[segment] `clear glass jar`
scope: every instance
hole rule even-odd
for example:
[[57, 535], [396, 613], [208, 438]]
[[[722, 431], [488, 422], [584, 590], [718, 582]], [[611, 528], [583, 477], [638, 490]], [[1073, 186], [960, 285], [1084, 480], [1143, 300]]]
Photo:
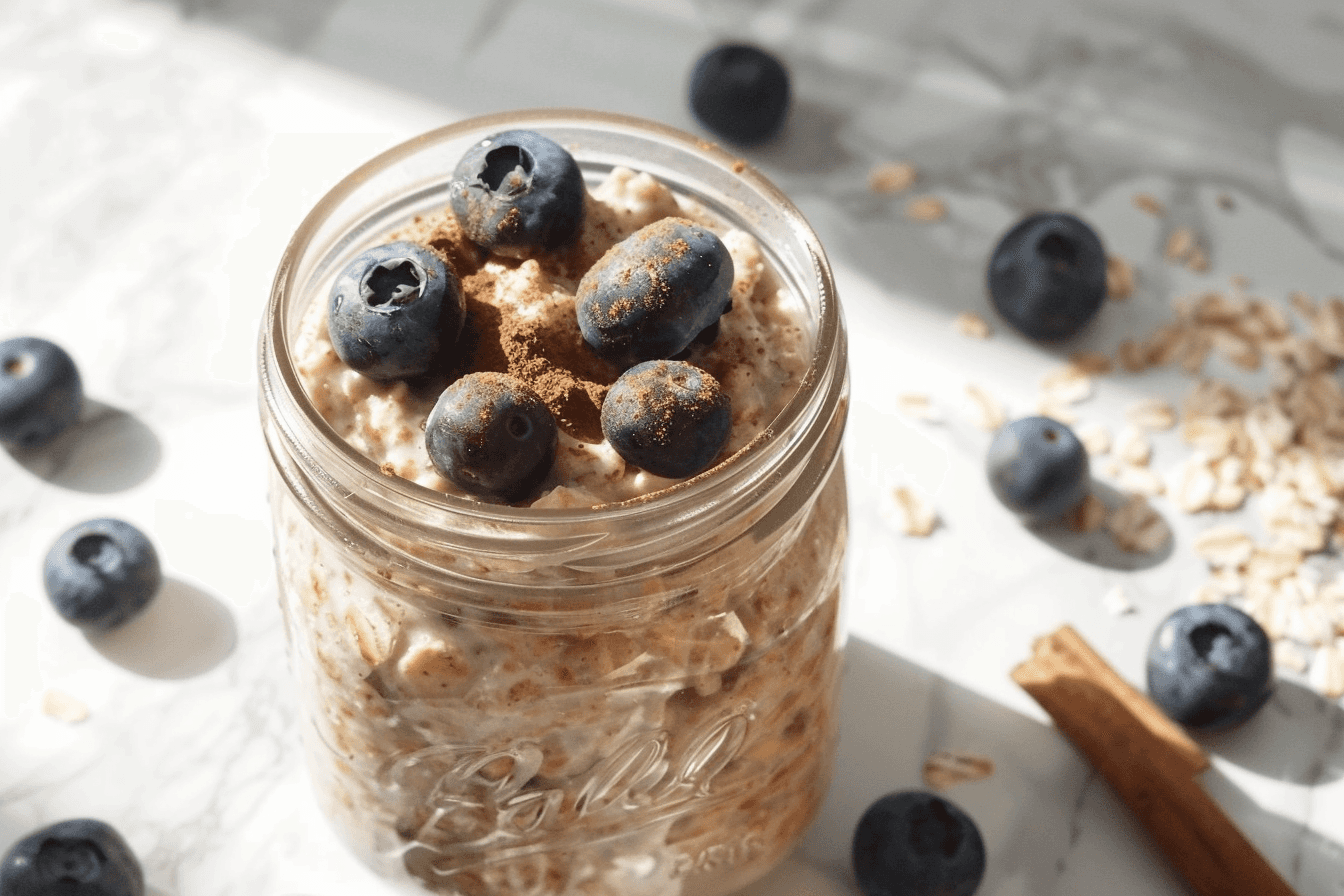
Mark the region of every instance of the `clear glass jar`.
[[[403, 143], [359, 168], [322, 199], [297, 230], [279, 266], [260, 339], [261, 416], [273, 463], [271, 492], [278, 577], [311, 777], [323, 808], [358, 855], [383, 873], [456, 896], [653, 896], [726, 894], [762, 875], [786, 855], [815, 814], [826, 790], [837, 732], [837, 695], [844, 630], [838, 617], [847, 507], [839, 447], [847, 409], [846, 342], [830, 269], [815, 234], [779, 190], [721, 150], [654, 123], [597, 113], [558, 110], [512, 113], [460, 122]], [[419, 212], [443, 206], [447, 179], [464, 150], [486, 135], [510, 128], [534, 128], [570, 149], [591, 185], [617, 165], [644, 171], [759, 241], [777, 277], [807, 305], [815, 348], [803, 387], [759, 439], [705, 475], [634, 501], [582, 510], [497, 506], [446, 495], [382, 472], [338, 437], [309, 403], [290, 352], [300, 315], [352, 256]]]

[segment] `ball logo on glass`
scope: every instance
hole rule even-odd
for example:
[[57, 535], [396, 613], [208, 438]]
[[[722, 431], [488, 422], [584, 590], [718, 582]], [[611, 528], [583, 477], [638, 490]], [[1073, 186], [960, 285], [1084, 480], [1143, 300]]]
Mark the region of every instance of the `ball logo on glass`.
[[424, 748], [397, 758], [385, 769], [384, 784], [394, 791], [423, 795], [417, 805], [430, 811], [415, 837], [416, 845], [442, 854], [444, 874], [454, 873], [477, 852], [507, 848], [514, 856], [529, 845], [552, 848], [557, 842], [544, 833], [581, 823], [587, 833], [597, 834], [607, 823], [615, 823], [614, 834], [680, 814], [711, 794], [713, 780], [737, 755], [747, 735], [750, 707], [736, 707], [679, 741], [687, 746], [673, 753], [669, 732], [655, 729], [620, 743], [590, 770], [567, 781], [565, 787], [526, 787], [543, 767], [544, 755], [538, 743], [523, 740], [503, 749], [490, 750], [477, 745], [443, 744]]

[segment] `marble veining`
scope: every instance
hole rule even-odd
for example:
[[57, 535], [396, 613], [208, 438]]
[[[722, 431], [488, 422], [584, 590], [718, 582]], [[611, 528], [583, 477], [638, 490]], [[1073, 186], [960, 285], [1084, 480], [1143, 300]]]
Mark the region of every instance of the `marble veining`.
[[[1105, 538], [1029, 532], [1009, 522], [987, 493], [980, 463], [989, 436], [966, 421], [964, 385], [991, 384], [1012, 412], [1030, 411], [1039, 379], [1073, 349], [1109, 350], [1169, 319], [1173, 298], [1247, 276], [1255, 293], [1283, 302], [1294, 288], [1321, 297], [1344, 289], [1344, 16], [1335, 0], [1256, 5], [1232, 0], [1030, 0], [1006, 6], [979, 0], [299, 0], [52, 0], [4, 4], [0, 27], [0, 331], [57, 338], [80, 362], [91, 404], [80, 425], [47, 451], [0, 453], [0, 849], [37, 825], [79, 814], [114, 820], [143, 860], [153, 896], [368, 896], [392, 892], [340, 848], [311, 799], [302, 764], [269, 548], [265, 450], [257, 427], [255, 349], [260, 314], [278, 256], [297, 223], [327, 188], [372, 154], [448, 120], [508, 108], [567, 104], [637, 114], [696, 131], [684, 101], [685, 78], [696, 55], [716, 39], [749, 38], [778, 50], [794, 72], [796, 105], [782, 141], [742, 155], [786, 189], [821, 235], [834, 263], [850, 329], [854, 400], [846, 449], [852, 507], [843, 735], [832, 793], [794, 858], [745, 896], [854, 896], [847, 841], [861, 810], [882, 791], [919, 785], [922, 760], [937, 749], [970, 750], [994, 760], [994, 775], [949, 792], [978, 820], [990, 852], [985, 896], [1181, 894], [1184, 890], [1113, 794], [1007, 676], [1037, 634], [1070, 621], [1131, 681], [1142, 682], [1142, 650], [1153, 627], [1205, 577], [1190, 540], [1210, 523], [1155, 500], [1174, 537], [1153, 556], [1123, 555]], [[1344, 708], [1285, 671], [1276, 696], [1250, 727], [1203, 741], [1214, 759], [1202, 782], [1303, 896], [1344, 893]], [[1000, 231], [1025, 210], [1060, 206], [1083, 212], [1139, 273], [1136, 293], [1065, 350], [1036, 348], [997, 327], [990, 341], [970, 344], [950, 326], [959, 311], [989, 314], [982, 284], [985, 255]], [[64, 527], [91, 515], [123, 515], [155, 536], [170, 584], [153, 612], [117, 635], [90, 640], [57, 621], [42, 596], [39, 558]], [[1099, 381], [1085, 414], [1119, 428], [1126, 405], [1148, 395], [1179, 401], [1190, 381], [1169, 370]], [[942, 523], [929, 539], [906, 539], [890, 521], [889, 489], [912, 481], [933, 498]], [[1213, 267], [1201, 276], [1164, 261], [1167, 236], [1184, 225], [1206, 238]], [[873, 164], [900, 160], [920, 171], [911, 192], [879, 196], [866, 185]], [[899, 391], [928, 392], [947, 413], [939, 424], [913, 422], [895, 410]], [[67, 723], [40, 711], [51, 690], [87, 706], [87, 720]], [[910, 221], [905, 204], [914, 195], [938, 196], [948, 211], [940, 221]], [[1142, 190], [1166, 204], [1164, 219], [1143, 215], [1129, 200]], [[1159, 469], [1181, 456], [1174, 434], [1154, 438]], [[1136, 611], [1111, 614], [1101, 596], [1120, 586]]]

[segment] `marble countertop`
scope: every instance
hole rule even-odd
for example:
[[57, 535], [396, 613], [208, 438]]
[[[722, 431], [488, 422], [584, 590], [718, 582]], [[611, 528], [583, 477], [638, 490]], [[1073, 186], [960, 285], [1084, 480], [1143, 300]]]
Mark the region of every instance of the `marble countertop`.
[[[1105, 536], [1044, 536], [1016, 524], [988, 493], [970, 383], [1015, 416], [1035, 411], [1041, 380], [1078, 350], [1110, 353], [1168, 321], [1180, 296], [1241, 290], [1286, 307], [1294, 290], [1318, 300], [1344, 290], [1344, 22], [1337, 0], [1161, 2], [1157, 0], [823, 0], [816, 2], [649, 0], [154, 0], [11, 0], [0, 9], [0, 333], [45, 335], [67, 347], [81, 367], [92, 404], [78, 430], [49, 451], [0, 456], [0, 849], [43, 823], [81, 814], [112, 820], [141, 857], [154, 896], [368, 896], [389, 892], [341, 848], [318, 815], [302, 769], [273, 576], [256, 399], [255, 339], [275, 264], [292, 229], [323, 192], [370, 155], [432, 127], [473, 114], [519, 107], [580, 106], [637, 114], [695, 131], [683, 98], [690, 64], [714, 40], [743, 37], [777, 50], [792, 70], [797, 102], [783, 138], [744, 157], [778, 183], [804, 211], [830, 251], [850, 329], [854, 402], [846, 447], [853, 526], [847, 592], [850, 631], [840, 754], [830, 798], [794, 858], [750, 894], [855, 895], [846, 853], [854, 821], [875, 796], [919, 783], [924, 757], [944, 749], [990, 757], [994, 774], [948, 791], [979, 822], [990, 854], [984, 896], [1180, 894], [1186, 892], [1115, 796], [1007, 675], [1038, 635], [1070, 622], [1130, 681], [1141, 682], [1144, 646], [1159, 621], [1209, 579], [1193, 539], [1216, 522], [1256, 523], [1256, 495], [1241, 512], [1185, 513], [1169, 494], [1150, 498], [1172, 538], [1153, 554], [1119, 553]], [[1203, 783], [1302, 896], [1344, 894], [1344, 709], [1319, 693], [1334, 645], [1291, 652], [1273, 701], [1245, 728], [1204, 742], [1214, 759]], [[981, 280], [995, 238], [1023, 212], [1045, 206], [1078, 211], [1136, 271], [1136, 290], [1069, 345], [1047, 350], [1015, 336], [992, 316]], [[42, 594], [40, 560], [57, 534], [79, 519], [108, 515], [132, 520], [155, 538], [169, 578], [149, 614], [113, 636], [90, 640], [57, 620]], [[1119, 434], [1132, 404], [1148, 397], [1179, 403], [1195, 380], [1177, 367], [1101, 375], [1070, 412]], [[940, 525], [925, 539], [902, 533], [891, 493], [909, 485], [935, 508]], [[1150, 469], [1170, 480], [1191, 453], [1174, 431], [1153, 434]], [[869, 188], [875, 165], [908, 161], [920, 175], [910, 191], [884, 195]], [[1167, 259], [1170, 236], [1188, 227], [1209, 265]], [[925, 393], [942, 417], [934, 423], [901, 413], [900, 393]], [[49, 694], [65, 694], [88, 712], [78, 723], [42, 711]], [[993, 330], [980, 342], [954, 328], [958, 314], [979, 314]], [[1117, 494], [1134, 483], [1096, 460], [1098, 481]], [[943, 214], [921, 221], [908, 204], [923, 197]], [[1162, 202], [1161, 217], [1135, 207], [1140, 192]], [[1235, 368], [1211, 358], [1204, 373], [1236, 378]], [[1330, 551], [1312, 559], [1317, 576], [1332, 574]]]

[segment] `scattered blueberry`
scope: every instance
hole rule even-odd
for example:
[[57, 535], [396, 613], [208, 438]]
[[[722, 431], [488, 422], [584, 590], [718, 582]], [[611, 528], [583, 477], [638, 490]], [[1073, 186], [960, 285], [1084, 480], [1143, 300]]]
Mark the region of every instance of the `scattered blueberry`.
[[779, 59], [764, 50], [752, 45], [732, 43], [715, 47], [700, 57], [693, 70], [690, 81], [690, 106], [694, 115], [705, 128], [729, 142], [746, 145], [764, 142], [776, 134], [786, 119], [790, 103], [790, 79], [786, 69]]
[[375, 380], [408, 379], [427, 371], [441, 345], [451, 344], [461, 331], [465, 317], [465, 305], [458, 279], [433, 250], [412, 242], [399, 241], [369, 249], [353, 259], [337, 277], [330, 295], [328, 310], [328, 330], [333, 346], [343, 361], [353, 369]]
[[644, 361], [670, 358], [685, 350], [701, 332], [717, 323], [721, 315], [730, 309], [734, 264], [725, 246], [713, 232], [683, 218], [666, 218], [646, 226], [611, 248], [580, 280], [575, 301], [579, 326], [584, 340], [600, 356], [624, 368]]
[[1047, 417], [1034, 416], [1019, 419], [1004, 425], [995, 433], [987, 453], [987, 469], [990, 486], [998, 499], [1018, 515], [1032, 520], [1045, 521], [1057, 518], [1077, 506], [1088, 493], [1090, 482], [1088, 454], [1070, 427]]
[[571, 154], [553, 140], [530, 130], [510, 130], [487, 137], [467, 151], [457, 165], [450, 186], [450, 204], [467, 237], [482, 247], [505, 256], [522, 257], [539, 249], [554, 250], [572, 243], [579, 231], [583, 218], [585, 188], [581, 171]]
[[1242, 611], [1226, 604], [1196, 604], [1179, 608], [1165, 619], [1153, 636], [1147, 655], [1147, 688], [1152, 699], [1170, 718], [1191, 729], [1205, 731], [1225, 730], [1248, 720], [1268, 699], [1272, 691], [1272, 666], [1270, 641], [1258, 622]]
[[686, 478], [702, 472], [714, 462], [727, 440], [731, 426], [730, 398], [710, 374], [684, 361], [647, 361], [627, 370], [610, 388], [601, 408], [601, 425], [604, 436], [623, 459], [655, 475], [670, 478]]
[[94, 819], [73, 819], [60, 822], [30, 833], [11, 848], [0, 863], [0, 896], [142, 896], [145, 890], [142, 869], [136, 857], [120, 834], [107, 823]]
[[83, 392], [80, 376], [73, 360], [65, 350], [50, 341], [35, 337], [16, 337], [0, 341], [0, 441], [23, 448], [37, 448], [49, 443], [78, 420], [83, 406]]
[[974, 822], [960, 808], [938, 795], [921, 791], [902, 791], [883, 796], [870, 805], [857, 824], [852, 845], [852, 862], [862, 896], [971, 896], [978, 888], [985, 872], [986, 856], [983, 840]]
[[151, 542], [139, 529], [121, 520], [103, 518], [83, 522], [64, 532], [50, 548], [44, 563], [44, 583], [50, 601], [65, 620], [88, 631], [106, 631], [124, 623], [143, 609], [159, 589], [162, 577], [158, 556]]
[[1031, 339], [1050, 341], [1062, 340], [1081, 331], [1095, 316], [1106, 297], [1106, 256], [1101, 242], [1090, 226], [1068, 213], [1048, 212], [1030, 215], [1009, 230], [992, 253], [988, 269], [988, 287], [993, 304], [1007, 322]]
[[552, 414], [540, 397], [523, 382], [507, 374], [486, 372], [469, 374], [455, 381], [442, 393], [427, 419], [426, 446], [432, 463], [443, 476], [465, 492], [487, 500], [512, 503], [525, 499], [538, 487], [552, 468], [558, 440], [558, 427]]

